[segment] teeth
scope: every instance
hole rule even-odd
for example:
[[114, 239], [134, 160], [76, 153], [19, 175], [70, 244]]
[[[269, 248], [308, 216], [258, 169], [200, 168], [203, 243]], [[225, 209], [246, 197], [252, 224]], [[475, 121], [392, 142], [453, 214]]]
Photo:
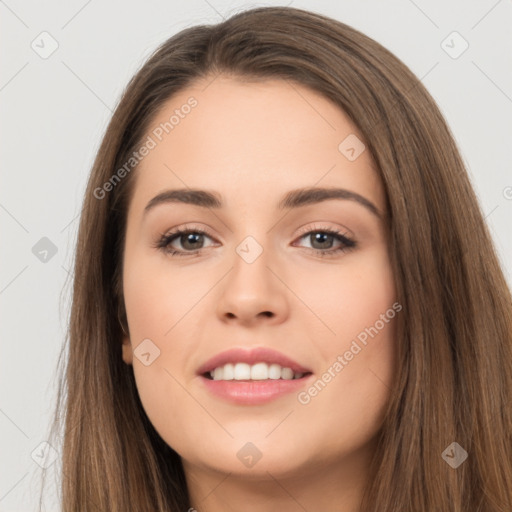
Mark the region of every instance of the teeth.
[[262, 362], [251, 365], [244, 363], [235, 363], [237, 364], [228, 363], [223, 366], [215, 368], [210, 374], [213, 380], [275, 380], [280, 379], [287, 380], [298, 379], [302, 377], [304, 373], [294, 373], [292, 369], [287, 367], [282, 367], [278, 364], [269, 364]]
[[280, 365], [276, 364], [272, 364], [268, 366], [268, 378], [273, 379], [280, 379], [281, 377], [282, 370]]
[[222, 368], [223, 372], [222, 376], [223, 380], [233, 380], [234, 378], [234, 365], [230, 363], [228, 363]]

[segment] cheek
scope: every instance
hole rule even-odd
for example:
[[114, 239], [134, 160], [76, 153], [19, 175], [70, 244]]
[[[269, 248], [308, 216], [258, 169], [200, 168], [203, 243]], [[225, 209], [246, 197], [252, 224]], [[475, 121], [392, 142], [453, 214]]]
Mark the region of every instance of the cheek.
[[396, 294], [393, 275], [386, 248], [377, 244], [373, 249], [351, 254], [338, 266], [326, 266], [322, 269], [318, 269], [309, 278], [307, 272], [303, 272], [295, 284], [298, 296], [303, 297], [305, 302], [315, 314], [310, 317], [319, 324], [319, 338], [326, 340], [321, 346], [325, 356], [340, 350], [366, 328], [373, 326], [394, 303]]
[[367, 261], [360, 261], [360, 269], [355, 269], [352, 278], [348, 280], [347, 291], [340, 299], [344, 311], [338, 318], [337, 330], [339, 342], [337, 347], [339, 352], [347, 355], [347, 360], [353, 368], [349, 376], [352, 372], [362, 395], [373, 392], [387, 391], [393, 369], [395, 346], [396, 317], [399, 313], [396, 308], [401, 309], [396, 302], [396, 291], [392, 271], [387, 252], [383, 250], [376, 250], [373, 254], [369, 252]]
[[130, 332], [134, 337], [132, 344], [139, 338], [153, 338], [167, 340], [171, 335], [173, 328], [180, 319], [184, 317], [191, 306], [200, 296], [201, 290], [189, 282], [180, 282], [180, 272], [170, 273], [164, 258], [151, 258], [141, 251], [140, 255], [135, 253], [125, 262], [124, 287], [124, 294], [127, 314], [129, 321]]
[[392, 307], [396, 299], [396, 292], [391, 268], [386, 254], [380, 252], [367, 263], [361, 262], [360, 268], [354, 268], [353, 274], [347, 278], [345, 291], [340, 298], [340, 303], [342, 307], [338, 322], [338, 335], [343, 339], [358, 337], [364, 342], [365, 337], [364, 333], [368, 334], [367, 328], [376, 335], [374, 328], [384, 333], [395, 313]]
[[388, 399], [395, 366], [396, 330], [396, 318], [401, 308], [396, 302], [394, 279], [387, 253], [384, 249], [376, 247], [374, 251], [356, 256], [339, 268], [338, 274], [327, 281], [322, 293], [317, 292], [317, 311], [321, 311], [321, 319], [334, 332], [320, 337], [323, 343], [317, 343], [324, 366], [323, 374], [319, 375], [320, 381], [303, 396], [304, 402], [310, 401], [306, 407], [320, 417], [330, 417], [334, 424], [340, 422], [350, 433], [349, 437], [362, 440], [373, 435], [380, 426], [382, 415]]
[[190, 326], [190, 319], [187, 315], [204, 294], [204, 290], [183, 278], [183, 273], [176, 272], [170, 273], [169, 266], [158, 258], [150, 258], [133, 250], [125, 261], [125, 270], [123, 284], [126, 309], [133, 353], [132, 364], [138, 392], [144, 409], [153, 426], [167, 442], [178, 442], [184, 429], [176, 430], [176, 410], [182, 411], [185, 418], [198, 414], [196, 404], [184, 388], [185, 382], [181, 371], [194, 348], [186, 325]]

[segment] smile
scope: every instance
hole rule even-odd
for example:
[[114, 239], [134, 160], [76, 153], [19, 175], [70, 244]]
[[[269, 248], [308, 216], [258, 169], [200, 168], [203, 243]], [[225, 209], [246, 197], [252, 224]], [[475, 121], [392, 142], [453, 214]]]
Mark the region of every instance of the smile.
[[240, 362], [235, 364], [229, 363], [218, 367], [206, 374], [206, 377], [210, 376], [211, 379], [217, 381], [222, 380], [226, 381], [237, 380], [237, 381], [248, 380], [258, 381], [265, 380], [276, 380], [280, 379], [287, 380], [300, 379], [304, 374], [301, 372], [294, 372], [290, 367], [283, 367], [277, 363], [269, 364], [261, 362], [252, 365]]
[[288, 394], [301, 390], [313, 375], [310, 369], [284, 354], [269, 347], [236, 347], [217, 354], [205, 362], [198, 368], [197, 373], [201, 384], [209, 395], [240, 405], [252, 405], [263, 404]]

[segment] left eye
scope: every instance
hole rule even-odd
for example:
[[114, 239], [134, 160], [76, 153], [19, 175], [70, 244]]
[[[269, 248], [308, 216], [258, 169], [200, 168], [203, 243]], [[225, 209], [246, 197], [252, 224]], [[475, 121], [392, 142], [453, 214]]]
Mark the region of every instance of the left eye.
[[[327, 256], [343, 252], [356, 247], [356, 242], [341, 232], [328, 229], [318, 229], [313, 231], [310, 231], [300, 237], [299, 240], [308, 237], [312, 244], [319, 244], [319, 247], [310, 247], [315, 253], [323, 256]], [[338, 241], [341, 245], [337, 248], [332, 248], [333, 241]]]
[[[185, 256], [195, 254], [204, 248], [204, 238], [212, 239], [206, 232], [200, 229], [193, 230], [176, 230], [175, 232], [162, 236], [158, 242], [157, 247], [174, 256]], [[316, 247], [305, 247], [323, 256], [345, 251], [356, 246], [355, 241], [340, 232], [326, 229], [320, 230], [310, 231], [300, 236], [297, 240], [301, 240], [308, 237], [312, 244], [320, 244]], [[176, 249], [172, 244], [177, 240], [181, 244], [181, 248]], [[340, 242], [340, 247], [332, 249], [334, 241]]]

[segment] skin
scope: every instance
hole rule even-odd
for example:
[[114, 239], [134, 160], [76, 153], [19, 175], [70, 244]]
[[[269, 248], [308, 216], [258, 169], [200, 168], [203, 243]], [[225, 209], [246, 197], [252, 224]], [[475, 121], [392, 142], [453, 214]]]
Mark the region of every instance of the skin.
[[[196, 83], [169, 100], [158, 113], [151, 128], [163, 123], [193, 95], [199, 104], [142, 160], [128, 214], [123, 269], [123, 283], [130, 336], [123, 339], [123, 361], [132, 365], [144, 409], [159, 434], [182, 458], [192, 505], [199, 511], [281, 511], [312, 510], [356, 512], [386, 407], [395, 366], [395, 319], [388, 322], [308, 404], [301, 404], [293, 392], [263, 405], [234, 405], [208, 393], [195, 371], [213, 355], [232, 347], [272, 347], [310, 368], [314, 373], [305, 390], [324, 374], [364, 329], [374, 325], [396, 300], [385, 222], [356, 201], [333, 199], [285, 211], [277, 210], [277, 202], [291, 189], [314, 186], [346, 188], [363, 196], [385, 213], [385, 194], [368, 150], [351, 162], [337, 148], [349, 134], [361, 135], [342, 110], [318, 93], [300, 85], [278, 80], [250, 82], [223, 75]], [[221, 193], [225, 206], [218, 210], [180, 203], [160, 204], [143, 216], [146, 203], [166, 189], [190, 187]], [[173, 248], [184, 252], [199, 248], [199, 255], [173, 256], [154, 246], [162, 235], [183, 226], [206, 228], [210, 234], [188, 246], [186, 237], [176, 237]], [[314, 252], [343, 246], [335, 238], [319, 244], [306, 232], [337, 228], [358, 242], [354, 249], [325, 257]], [[249, 265], [235, 249], [249, 235], [263, 248], [263, 253]], [[146, 338], [160, 350], [161, 354], [146, 367], [132, 352]], [[236, 455], [247, 442], [253, 443], [263, 455], [253, 467], [246, 467]]]

